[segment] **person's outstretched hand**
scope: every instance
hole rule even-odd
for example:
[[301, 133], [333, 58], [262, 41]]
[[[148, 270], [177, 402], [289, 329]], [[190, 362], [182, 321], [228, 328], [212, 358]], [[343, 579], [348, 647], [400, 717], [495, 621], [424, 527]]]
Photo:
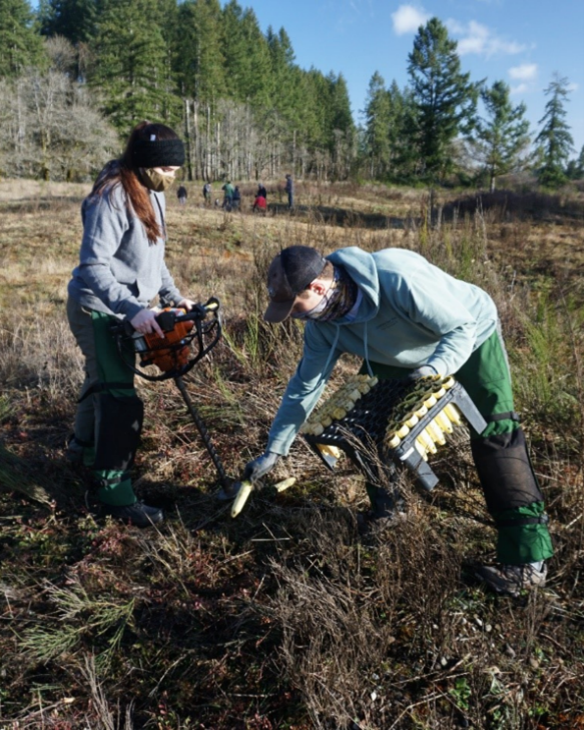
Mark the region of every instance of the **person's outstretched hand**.
[[422, 366], [411, 371], [407, 375], [405, 380], [411, 381], [415, 381], [421, 378], [429, 376], [433, 376], [437, 375], [436, 370], [431, 366]]
[[261, 486], [256, 482], [259, 480], [273, 469], [280, 457], [280, 455], [274, 452], [266, 451], [263, 455], [251, 461], [246, 465], [242, 476], [242, 480], [250, 481], [256, 485], [256, 487]]

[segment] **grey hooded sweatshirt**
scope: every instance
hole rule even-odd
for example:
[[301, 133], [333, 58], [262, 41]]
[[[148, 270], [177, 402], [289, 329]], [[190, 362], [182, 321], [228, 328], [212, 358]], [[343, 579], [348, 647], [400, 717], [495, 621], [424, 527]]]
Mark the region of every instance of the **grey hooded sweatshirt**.
[[305, 328], [303, 356], [294, 375], [289, 382], [269, 433], [268, 450], [286, 456], [300, 427], [315, 406], [338, 358], [345, 352], [355, 354], [366, 361], [401, 367], [410, 370], [428, 364], [441, 374], [455, 374], [470, 356], [496, 329], [498, 318], [495, 304], [489, 295], [479, 287], [457, 279], [430, 263], [419, 254], [405, 249], [385, 249], [371, 254], [355, 246], [335, 251], [328, 258], [334, 265], [343, 266], [360, 289], [362, 296], [355, 316], [320, 323], [316, 320], [309, 320]]
[[[72, 278], [68, 286], [68, 295], [83, 307], [132, 319], [140, 310], [148, 307], [157, 295], [164, 304], [178, 303], [182, 298], [165, 263], [165, 238], [159, 238], [154, 244], [148, 240], [145, 228], [126, 200], [126, 194], [120, 182], [105, 187], [101, 195], [90, 194], [82, 203], [82, 217], [84, 229], [80, 252], [80, 264], [72, 271]], [[165, 232], [165, 194], [148, 191], [161, 231]]]

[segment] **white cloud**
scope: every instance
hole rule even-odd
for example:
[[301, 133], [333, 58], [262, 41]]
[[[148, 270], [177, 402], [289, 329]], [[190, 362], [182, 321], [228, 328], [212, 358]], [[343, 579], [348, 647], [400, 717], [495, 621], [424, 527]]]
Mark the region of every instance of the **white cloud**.
[[577, 91], [579, 87], [577, 83], [573, 82], [568, 84], [567, 89], [568, 92], [573, 92]]
[[510, 94], [513, 95], [524, 94], [529, 91], [529, 87], [527, 83], [522, 83], [512, 87], [510, 89]]
[[446, 25], [450, 33], [459, 37], [457, 50], [460, 55], [472, 54], [483, 55], [487, 57], [502, 54], [506, 55], [519, 53], [525, 50], [525, 46], [513, 41], [507, 41], [502, 38], [498, 37], [486, 26], [474, 21], [470, 21], [467, 26], [453, 19], [447, 19]]
[[537, 76], [538, 69], [537, 64], [528, 64], [526, 63], [509, 69], [508, 71], [509, 75], [512, 79], [524, 82], [534, 80]]
[[394, 32], [398, 35], [402, 35], [408, 33], [415, 33], [421, 25], [424, 25], [432, 17], [422, 9], [412, 5], [400, 5], [395, 13], [391, 14]]
[[465, 26], [454, 19], [449, 18], [445, 23], [450, 33], [456, 35], [463, 35], [465, 32]]

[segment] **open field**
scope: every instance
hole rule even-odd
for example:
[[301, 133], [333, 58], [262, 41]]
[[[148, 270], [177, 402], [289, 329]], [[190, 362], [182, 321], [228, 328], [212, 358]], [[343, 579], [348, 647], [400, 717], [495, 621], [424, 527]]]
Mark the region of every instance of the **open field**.
[[[493, 559], [493, 533], [464, 439], [443, 448], [432, 463], [442, 482], [429, 494], [404, 477], [409, 519], [392, 529], [362, 539], [356, 516], [367, 507], [362, 478], [347, 461], [335, 475], [328, 474], [299, 439], [273, 479], [295, 476], [298, 484], [280, 495], [268, 489], [255, 495], [238, 519], [232, 520], [227, 505], [217, 502], [214, 469], [173, 383], [138, 383], [147, 410], [142, 444], [135, 465], [137, 492], [149, 502], [165, 507], [168, 518], [160, 530], [140, 531], [94, 517], [86, 505], [87, 479], [63, 459], [83, 366], [65, 317], [66, 286], [77, 259], [81, 230], [79, 207], [88, 185], [45, 187], [32, 183], [2, 181], [0, 189], [0, 729], [115, 730], [345, 730], [584, 730], [584, 196], [497, 193], [493, 197], [441, 192], [431, 225], [426, 191], [354, 185], [297, 186], [298, 210], [289, 215], [279, 186], [268, 186], [271, 212], [265, 217], [250, 214], [252, 185], [243, 186], [244, 212], [229, 214], [200, 207], [200, 186], [191, 186], [184, 208], [168, 195], [168, 265], [182, 291], [201, 301], [213, 295], [221, 299], [226, 337], [185, 380], [230, 474], [237, 476], [248, 459], [259, 454], [284, 387], [300, 356], [302, 325], [292, 322], [272, 328], [262, 322], [265, 268], [279, 247], [303, 243], [329, 251], [344, 246], [413, 248], [452, 273], [486, 288], [498, 304], [513, 370], [517, 403], [548, 505], [555, 548], [547, 589], [515, 600], [488, 594], [472, 580], [473, 563]], [[334, 384], [359, 365], [347, 357], [335, 371]]]

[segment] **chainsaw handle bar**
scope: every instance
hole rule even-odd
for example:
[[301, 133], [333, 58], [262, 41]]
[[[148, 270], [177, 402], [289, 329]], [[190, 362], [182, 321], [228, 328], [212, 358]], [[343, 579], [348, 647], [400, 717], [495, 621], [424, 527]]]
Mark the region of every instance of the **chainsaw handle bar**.
[[[216, 297], [211, 297], [205, 304], [196, 304], [187, 312], [162, 311], [156, 318], [163, 331], [171, 331], [177, 322], [193, 321], [194, 326], [190, 334], [185, 337], [183, 341], [189, 344], [196, 339], [198, 347], [192, 358], [184, 366], [163, 372], [159, 375], [150, 375], [132, 365], [127, 363], [129, 368], [136, 374], [149, 381], [156, 382], [185, 375], [205, 356], [212, 350], [219, 341], [222, 335], [221, 319], [219, 314], [220, 302]], [[121, 322], [114, 324], [111, 328], [119, 353], [123, 357], [123, 345], [134, 338], [136, 331], [127, 318]], [[163, 344], [160, 349], [169, 347]]]
[[[220, 325], [218, 312], [221, 304], [217, 298], [212, 297], [204, 304], [196, 303], [189, 311], [180, 313], [171, 310], [162, 312], [155, 318], [163, 331], [171, 331], [177, 322], [193, 321], [197, 326], [197, 322], [201, 324], [203, 333], [210, 330], [218, 324]], [[207, 320], [208, 315], [213, 315], [212, 320]]]

